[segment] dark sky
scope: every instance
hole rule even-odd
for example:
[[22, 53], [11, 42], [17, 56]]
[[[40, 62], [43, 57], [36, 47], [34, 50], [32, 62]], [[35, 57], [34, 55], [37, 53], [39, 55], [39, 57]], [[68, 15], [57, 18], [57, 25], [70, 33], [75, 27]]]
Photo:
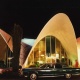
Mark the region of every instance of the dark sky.
[[80, 9], [78, 3], [79, 2], [61, 2], [61, 0], [57, 0], [60, 2], [54, 1], [54, 2], [47, 0], [31, 0], [33, 1], [27, 0], [3, 0], [1, 1], [0, 2], [0, 27], [6, 31], [7, 32], [11, 30], [15, 23], [20, 25], [23, 29], [23, 37], [30, 38], [36, 38], [41, 30], [44, 26], [49, 20], [51, 18], [56, 14], [58, 13], [62, 13], [60, 12], [67, 14], [71, 21], [73, 25], [75, 31], [76, 37], [80, 37]]

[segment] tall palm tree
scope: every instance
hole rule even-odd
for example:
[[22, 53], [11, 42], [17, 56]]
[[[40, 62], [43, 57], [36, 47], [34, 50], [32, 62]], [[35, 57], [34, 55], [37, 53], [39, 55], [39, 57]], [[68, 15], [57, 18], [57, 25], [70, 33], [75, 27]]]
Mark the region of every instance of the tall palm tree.
[[20, 51], [21, 41], [23, 33], [23, 31], [21, 27], [19, 25], [15, 24], [14, 23], [14, 28], [12, 32], [13, 42], [13, 57], [14, 57], [12, 61], [12, 66], [15, 71], [17, 71], [19, 67], [19, 61]]

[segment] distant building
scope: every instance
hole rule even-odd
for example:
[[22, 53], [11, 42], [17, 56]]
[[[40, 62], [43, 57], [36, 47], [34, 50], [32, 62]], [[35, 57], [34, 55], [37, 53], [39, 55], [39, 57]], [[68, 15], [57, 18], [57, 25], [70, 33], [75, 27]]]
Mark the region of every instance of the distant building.
[[33, 45], [34, 45], [35, 39], [34, 39], [25, 38], [21, 40], [21, 47], [20, 51], [19, 64], [20, 65], [22, 66], [24, 63]]

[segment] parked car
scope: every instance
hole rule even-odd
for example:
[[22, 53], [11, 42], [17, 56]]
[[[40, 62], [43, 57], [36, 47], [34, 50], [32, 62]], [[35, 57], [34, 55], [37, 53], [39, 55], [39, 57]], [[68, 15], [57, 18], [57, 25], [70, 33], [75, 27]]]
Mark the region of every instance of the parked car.
[[0, 75], [3, 75], [9, 73], [13, 71], [12, 67], [9, 68], [5, 67], [0, 67]]
[[35, 80], [42, 77], [42, 78], [47, 77], [61, 77], [70, 78], [75, 75], [80, 75], [80, 68], [70, 68], [66, 67], [68, 68], [60, 67], [55, 67], [55, 64], [49, 63], [47, 63], [40, 66], [41, 67], [37, 67], [23, 68], [22, 71], [22, 75], [24, 75], [24, 76], [29, 78], [29, 80]]

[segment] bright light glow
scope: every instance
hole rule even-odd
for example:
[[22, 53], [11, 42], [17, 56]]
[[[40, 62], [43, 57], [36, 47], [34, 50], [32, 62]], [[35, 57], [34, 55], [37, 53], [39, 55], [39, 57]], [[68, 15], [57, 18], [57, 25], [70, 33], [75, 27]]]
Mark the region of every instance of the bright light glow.
[[43, 57], [45, 55], [40, 55]]
[[55, 59], [56, 59], [56, 57], [52, 55], [51, 56], [50, 58]]
[[59, 54], [56, 54], [56, 58], [59, 59]]
[[8, 57], [8, 60], [10, 60], [14, 57]]
[[24, 43], [29, 45], [32, 46], [34, 45], [35, 39], [34, 39], [25, 38], [21, 40], [21, 42], [25, 42]]
[[64, 56], [61, 57], [64, 58]]
[[36, 61], [39, 62], [41, 64], [44, 62], [42, 61]]
[[39, 54], [41, 52], [39, 49]]

